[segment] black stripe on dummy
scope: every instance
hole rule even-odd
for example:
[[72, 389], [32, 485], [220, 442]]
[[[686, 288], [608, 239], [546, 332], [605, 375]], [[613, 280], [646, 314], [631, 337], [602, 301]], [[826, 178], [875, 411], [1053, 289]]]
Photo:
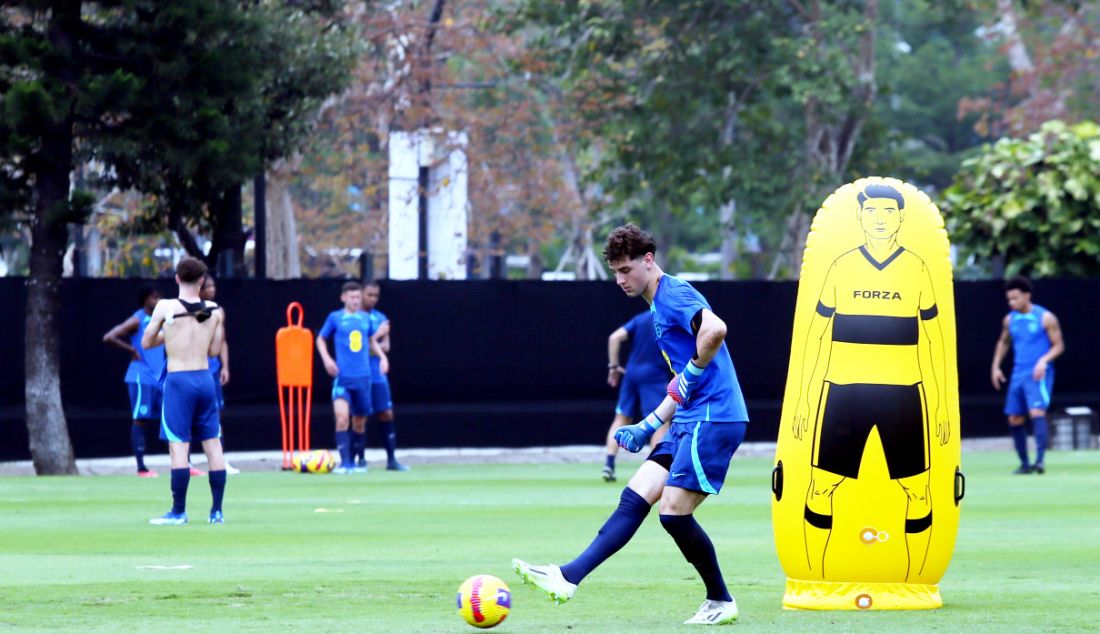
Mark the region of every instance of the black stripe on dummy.
[[920, 316], [921, 320], [929, 320], [935, 318], [938, 314], [938, 308], [936, 304], [933, 304], [929, 309], [920, 309]]
[[807, 523], [819, 529], [830, 530], [832, 529], [833, 517], [830, 515], [822, 515], [813, 511], [807, 506], [805, 509], [805, 513], [804, 517]]
[[835, 312], [835, 308], [826, 306], [820, 301], [818, 301], [816, 312], [820, 315], [826, 318], [832, 317]]
[[919, 336], [918, 321], [916, 317], [899, 317], [864, 315], [850, 315], [838, 313], [835, 317], [832, 340], [836, 342], [883, 345], [917, 345]]
[[932, 521], [932, 514], [930, 511], [929, 514], [924, 517], [915, 519], [906, 519], [906, 525], [905, 532], [911, 534], [920, 533], [931, 527]]

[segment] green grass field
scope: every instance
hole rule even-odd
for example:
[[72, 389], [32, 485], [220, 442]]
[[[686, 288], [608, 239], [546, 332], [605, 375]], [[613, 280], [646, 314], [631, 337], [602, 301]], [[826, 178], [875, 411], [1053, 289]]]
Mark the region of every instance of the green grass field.
[[[455, 613], [455, 590], [466, 577], [484, 572], [502, 577], [513, 589], [513, 612], [497, 632], [644, 632], [680, 629], [702, 599], [702, 585], [652, 514], [633, 541], [586, 580], [571, 603], [559, 607], [519, 583], [508, 566], [513, 555], [537, 562], [568, 560], [587, 544], [616, 502], [621, 488], [598, 480], [599, 464], [422, 465], [406, 475], [376, 471], [360, 476], [309, 476], [284, 473], [247, 473], [230, 478], [226, 499], [226, 526], [149, 527], [147, 520], [169, 508], [168, 481], [118, 477], [0, 478], [0, 630], [132, 631], [473, 632]], [[1046, 476], [1010, 476], [1014, 457], [998, 452], [963, 455], [968, 487], [954, 560], [940, 586], [947, 606], [928, 612], [796, 612], [780, 609], [784, 577], [775, 555], [770, 520], [768, 459], [736, 459], [724, 494], [707, 502], [697, 515], [716, 543], [724, 572], [742, 612], [732, 631], [911, 631], [1072, 632], [1097, 629], [1100, 622], [1100, 451], [1050, 454]], [[190, 501], [191, 519], [204, 521], [210, 498], [205, 479], [192, 479]]]

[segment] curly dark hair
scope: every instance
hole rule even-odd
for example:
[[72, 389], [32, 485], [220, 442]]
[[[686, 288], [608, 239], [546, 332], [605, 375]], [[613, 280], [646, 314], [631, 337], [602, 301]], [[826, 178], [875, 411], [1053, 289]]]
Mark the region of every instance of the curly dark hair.
[[654, 238], [634, 224], [626, 224], [615, 229], [609, 234], [603, 253], [605, 260], [609, 262], [614, 262], [622, 260], [632, 260], [642, 257], [647, 253], [656, 253], [657, 247]]
[[1032, 290], [1032, 285], [1029, 279], [1024, 276], [1020, 275], [1007, 279], [1004, 287], [1006, 292], [1012, 290], [1017, 290], [1023, 293], [1031, 294]]

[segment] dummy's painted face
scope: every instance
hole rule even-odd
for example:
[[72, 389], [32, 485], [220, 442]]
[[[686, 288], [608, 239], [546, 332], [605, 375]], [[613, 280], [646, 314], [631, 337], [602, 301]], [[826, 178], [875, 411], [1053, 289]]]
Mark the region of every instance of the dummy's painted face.
[[865, 233], [872, 238], [887, 238], [897, 233], [904, 218], [904, 212], [900, 209], [896, 200], [892, 198], [870, 198], [865, 200], [859, 213], [860, 223]]
[[608, 263], [614, 273], [616, 282], [628, 296], [633, 297], [640, 296], [648, 285], [654, 266], [653, 253], [648, 253], [641, 257], [629, 260], [623, 259]]

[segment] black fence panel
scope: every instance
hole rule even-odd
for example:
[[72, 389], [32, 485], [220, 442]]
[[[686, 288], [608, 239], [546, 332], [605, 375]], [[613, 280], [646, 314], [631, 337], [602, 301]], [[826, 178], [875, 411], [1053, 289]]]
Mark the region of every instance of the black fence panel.
[[[606, 385], [606, 336], [646, 306], [642, 300], [626, 298], [613, 283], [516, 281], [424, 282], [383, 281], [380, 307], [392, 323], [391, 379], [400, 446], [520, 446], [600, 443], [611, 419], [616, 393]], [[104, 333], [136, 310], [138, 289], [145, 284], [156, 284], [166, 297], [176, 294], [172, 280], [68, 279], [64, 281], [60, 340], [62, 392], [69, 426], [78, 457], [128, 454], [128, 399], [123, 377], [129, 359], [101, 342]], [[228, 450], [274, 449], [280, 447], [274, 347], [275, 331], [286, 324], [286, 306], [296, 300], [305, 307], [305, 325], [316, 332], [329, 312], [339, 309], [339, 280], [219, 280], [219, 300], [226, 307], [231, 376], [223, 422]], [[729, 326], [727, 340], [751, 412], [748, 440], [775, 440], [789, 355], [796, 287], [795, 282], [704, 282], [696, 285]], [[990, 386], [990, 359], [1006, 308], [1000, 281], [956, 283], [959, 373], [964, 436], [1004, 434], [1001, 395]], [[1067, 354], [1058, 360], [1054, 407], [1082, 404], [1100, 408], [1100, 382], [1092, 368], [1094, 351], [1100, 350], [1097, 310], [1100, 306], [1100, 280], [1042, 280], [1033, 298], [1059, 315], [1067, 343]], [[25, 313], [24, 279], [0, 278], [0, 411], [0, 459], [28, 458], [24, 408], [23, 337]], [[313, 441], [316, 447], [332, 445], [331, 383], [318, 359], [314, 367]]]

